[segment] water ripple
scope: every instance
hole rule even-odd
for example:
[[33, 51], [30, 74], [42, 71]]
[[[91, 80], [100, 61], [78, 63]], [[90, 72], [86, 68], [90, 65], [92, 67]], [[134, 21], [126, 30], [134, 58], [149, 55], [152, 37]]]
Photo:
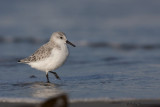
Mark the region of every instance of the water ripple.
[[[126, 50], [127, 51], [139, 49], [148, 50], [160, 49], [160, 44], [140, 44], [124, 43], [118, 43], [102, 42], [89, 42], [79, 41], [76, 43], [74, 43], [78, 46], [85, 46], [93, 48], [113, 48], [122, 50]], [[32, 37], [23, 38], [25, 37], [20, 38], [22, 37], [7, 37], [3, 36], [1, 37], [0, 38], [0, 43], [22, 43], [37, 44], [41, 44], [46, 42], [49, 40], [45, 39]]]

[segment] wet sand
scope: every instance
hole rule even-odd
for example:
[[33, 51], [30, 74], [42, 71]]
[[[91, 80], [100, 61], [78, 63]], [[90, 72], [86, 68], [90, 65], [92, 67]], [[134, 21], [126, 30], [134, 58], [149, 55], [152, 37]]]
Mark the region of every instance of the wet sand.
[[134, 100], [129, 100], [125, 99], [127, 100], [113, 100], [107, 101], [103, 100], [99, 100], [95, 101], [97, 100], [89, 101], [82, 101], [74, 102], [70, 104], [70, 107], [160, 107], [160, 100], [147, 100], [143, 99], [139, 100], [134, 99], [136, 100], [132, 99]]
[[46, 102], [41, 101], [43, 102], [36, 101], [38, 102], [29, 102], [24, 100], [21, 102], [4, 101], [0, 101], [0, 107], [160, 107], [160, 99], [123, 99], [115, 100], [107, 99], [109, 100], [104, 99], [96, 100], [97, 99], [89, 100], [91, 99], [85, 100], [73, 100], [68, 102], [66, 98], [66, 96], [62, 95], [63, 96], [58, 96], [54, 98], [51, 98], [45, 101]]

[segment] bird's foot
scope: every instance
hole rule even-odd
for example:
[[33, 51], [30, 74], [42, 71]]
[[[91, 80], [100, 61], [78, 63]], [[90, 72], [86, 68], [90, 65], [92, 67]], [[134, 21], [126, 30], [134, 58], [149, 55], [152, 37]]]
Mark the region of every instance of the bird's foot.
[[57, 79], [61, 80], [57, 73], [55, 72], [50, 71], [50, 73], [54, 74]]
[[50, 83], [50, 81], [45, 82], [48, 83]]

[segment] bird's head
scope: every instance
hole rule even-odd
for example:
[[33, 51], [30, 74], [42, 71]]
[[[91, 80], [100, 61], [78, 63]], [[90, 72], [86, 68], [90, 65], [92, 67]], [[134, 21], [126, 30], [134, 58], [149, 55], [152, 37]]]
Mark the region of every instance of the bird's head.
[[66, 44], [66, 43], [71, 45], [71, 46], [75, 47], [75, 45], [67, 40], [67, 39], [64, 33], [62, 32], [54, 32], [51, 37], [50, 40], [51, 41], [58, 44]]

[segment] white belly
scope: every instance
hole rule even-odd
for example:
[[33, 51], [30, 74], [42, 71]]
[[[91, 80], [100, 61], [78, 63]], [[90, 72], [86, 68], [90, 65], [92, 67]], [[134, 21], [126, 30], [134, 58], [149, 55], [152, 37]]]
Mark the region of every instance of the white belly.
[[37, 69], [41, 71], [46, 71], [44, 72], [52, 71], [56, 69], [62, 65], [65, 61], [69, 53], [68, 54], [68, 50], [66, 46], [60, 49], [53, 49], [51, 55], [49, 57], [39, 61], [29, 63], [29, 65], [33, 68]]

